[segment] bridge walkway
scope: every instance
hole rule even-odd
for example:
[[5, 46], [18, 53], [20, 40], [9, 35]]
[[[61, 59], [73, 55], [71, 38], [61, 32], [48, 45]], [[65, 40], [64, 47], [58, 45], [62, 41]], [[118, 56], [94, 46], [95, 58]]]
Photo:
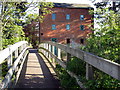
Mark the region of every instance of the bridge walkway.
[[28, 59], [25, 61], [22, 71], [19, 82], [17, 86], [19, 88], [51, 88], [56, 89], [60, 88], [60, 83], [53, 69], [48, 61], [37, 52], [37, 50], [33, 49], [32, 49], [28, 52], [30, 52], [28, 56]]

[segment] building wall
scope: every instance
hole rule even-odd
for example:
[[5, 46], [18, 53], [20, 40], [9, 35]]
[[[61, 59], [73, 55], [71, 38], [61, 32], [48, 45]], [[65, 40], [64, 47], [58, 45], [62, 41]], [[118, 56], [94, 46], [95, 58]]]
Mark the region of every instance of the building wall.
[[31, 43], [32, 41], [33, 43], [37, 41], [39, 42], [39, 22], [33, 22], [32, 20], [31, 24], [28, 24], [28, 25], [24, 27], [25, 36], [28, 37], [29, 37]]
[[[84, 39], [89, 36], [88, 35], [89, 33], [93, 33], [92, 32], [88, 25], [90, 25], [91, 24], [93, 20], [92, 19], [92, 15], [89, 14], [89, 9], [81, 8], [82, 9], [74, 8], [65, 8], [56, 7], [52, 8], [53, 13], [57, 14], [56, 15], [56, 19], [54, 20], [52, 20], [52, 14], [45, 15], [45, 17], [42, 24], [41, 22], [40, 25], [40, 33], [41, 33], [40, 37], [41, 41], [50, 41], [52, 37], [53, 38], [57, 38], [57, 42], [62, 43], [66, 43], [66, 39], [74, 40], [75, 42], [80, 43], [80, 42], [82, 38]], [[66, 20], [66, 14], [70, 14], [70, 20]], [[52, 24], [55, 24], [56, 26], [56, 30], [52, 30]], [[69, 24], [70, 24], [70, 30], [66, 30], [66, 25]], [[84, 25], [85, 29], [84, 30], [80, 30], [80, 25]], [[80, 15], [84, 15], [84, 20], [80, 20]]]

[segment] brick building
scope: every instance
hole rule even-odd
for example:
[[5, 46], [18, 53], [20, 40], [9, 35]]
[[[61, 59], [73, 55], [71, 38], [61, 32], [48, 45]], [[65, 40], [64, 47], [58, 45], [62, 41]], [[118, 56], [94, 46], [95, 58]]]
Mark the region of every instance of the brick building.
[[[55, 41], [61, 43], [70, 43], [74, 41], [75, 42], [81, 44], [85, 44], [85, 40], [92, 31], [89, 26], [93, 21], [92, 19], [92, 15], [89, 14], [89, 10], [93, 8], [86, 4], [77, 4], [59, 3], [54, 3], [54, 7], [50, 10], [54, 11], [50, 14], [45, 15], [45, 17], [42, 23], [37, 22], [33, 22], [25, 27], [25, 30], [26, 36], [31, 36], [31, 39], [33, 42], [38, 41], [42, 42], [45, 41]], [[41, 11], [40, 14], [42, 13]]]
[[92, 32], [89, 26], [93, 21], [92, 19], [92, 15], [89, 14], [89, 10], [94, 8], [90, 7], [90, 5], [84, 4], [76, 4], [60, 3], [54, 3], [54, 7], [51, 9], [53, 12], [53, 13], [45, 15], [45, 17], [42, 24], [41, 22], [40, 25], [40, 38], [41, 42], [46, 41], [55, 41], [61, 43], [68, 43], [72, 41], [73, 41], [80, 44], [85, 44], [85, 40], [88, 36], [88, 34], [92, 33]]

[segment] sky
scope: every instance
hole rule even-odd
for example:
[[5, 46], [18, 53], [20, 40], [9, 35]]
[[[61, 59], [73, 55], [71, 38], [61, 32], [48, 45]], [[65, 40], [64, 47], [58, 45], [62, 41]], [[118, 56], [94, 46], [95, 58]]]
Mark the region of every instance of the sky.
[[[90, 0], [45, 0], [43, 1], [50, 2], [54, 2], [58, 3], [56, 2], [61, 3], [71, 3], [84, 4], [88, 4], [92, 6], [93, 8], [94, 6], [91, 2]], [[40, 2], [44, 0], [42, 0], [33, 0], [36, 2]], [[35, 12], [30, 12], [33, 13], [38, 12], [38, 10], [37, 8]], [[34, 1], [32, 0], [26, 0], [29, 2]], [[100, 0], [95, 0], [98, 1], [102, 1]]]
[[66, 3], [78, 3], [85, 4], [89, 4], [91, 2], [88, 0], [45, 0], [48, 1], [53, 2]]
[[[49, 2], [53, 2], [66, 3], [72, 3], [85, 4], [90, 4], [91, 3], [90, 0], [45, 0], [44, 1]], [[40, 2], [38, 1], [42, 1], [44, 0], [34, 0], [35, 1]], [[26, 0], [29, 1], [33, 1], [31, 0]], [[98, 1], [99, 1], [100, 0], [98, 0]]]

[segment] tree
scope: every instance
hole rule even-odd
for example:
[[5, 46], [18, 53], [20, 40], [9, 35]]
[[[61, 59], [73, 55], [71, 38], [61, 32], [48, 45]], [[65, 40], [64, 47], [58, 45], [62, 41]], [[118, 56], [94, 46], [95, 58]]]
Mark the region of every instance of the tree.
[[97, 0], [89, 0], [93, 2], [91, 3], [95, 3], [93, 4], [97, 7], [95, 8], [99, 8], [103, 9], [107, 7], [110, 9], [108, 10], [114, 10], [112, 11], [116, 12], [120, 11], [120, 1], [115, 0], [117, 1], [107, 0], [105, 0], [101, 2], [97, 2]]
[[[101, 16], [99, 17], [101, 18], [95, 18], [96, 21], [99, 26], [100, 27], [96, 28], [93, 29], [94, 33], [93, 32], [87, 40], [87, 43], [85, 47], [83, 47], [83, 51], [84, 50], [88, 52], [93, 53], [93, 54], [104, 58], [120, 64], [120, 43], [119, 45], [120, 41], [120, 12], [115, 13], [113, 10], [109, 10], [109, 8], [97, 8], [97, 10], [92, 12], [92, 13], [96, 13]], [[93, 67], [94, 73], [94, 79], [95, 80], [91, 81], [88, 80], [87, 85], [86, 83], [87, 88], [94, 88], [92, 89], [99, 88], [116, 88], [120, 87], [119, 82], [120, 84], [120, 81], [117, 80], [108, 75], [97, 69]]]
[[[113, 13], [115, 12], [111, 10], [110, 12], [109, 9], [99, 9], [96, 11], [94, 12], [97, 13], [101, 16], [102, 19], [98, 20], [97, 21], [98, 26], [99, 24], [99, 28], [94, 29], [94, 33], [92, 34], [91, 35], [88, 39], [87, 42], [86, 50], [89, 52], [93, 53], [104, 58], [106, 58], [112, 61], [114, 61], [118, 63], [120, 63], [120, 55], [119, 57], [120, 50], [120, 46], [119, 41], [120, 43], [120, 20], [119, 16], [120, 18], [120, 14], [119, 12], [117, 13]], [[96, 19], [98, 19], [97, 17]]]
[[33, 2], [29, 3], [25, 2], [6, 2], [3, 0], [2, 2], [1, 0], [0, 7], [1, 5], [0, 12], [1, 10], [0, 15], [0, 49], [5, 48], [10, 44], [14, 44], [14, 43], [25, 39], [23, 30], [23, 26], [29, 23], [34, 20], [37, 20], [38, 21], [43, 19], [43, 15], [35, 14], [29, 14], [27, 13], [29, 8], [30, 7], [34, 7], [33, 9], [37, 7], [40, 8], [42, 8], [40, 9], [46, 13], [43, 14], [48, 13], [50, 13], [50, 10], [47, 9], [52, 7], [52, 3], [40, 2], [39, 3]]

